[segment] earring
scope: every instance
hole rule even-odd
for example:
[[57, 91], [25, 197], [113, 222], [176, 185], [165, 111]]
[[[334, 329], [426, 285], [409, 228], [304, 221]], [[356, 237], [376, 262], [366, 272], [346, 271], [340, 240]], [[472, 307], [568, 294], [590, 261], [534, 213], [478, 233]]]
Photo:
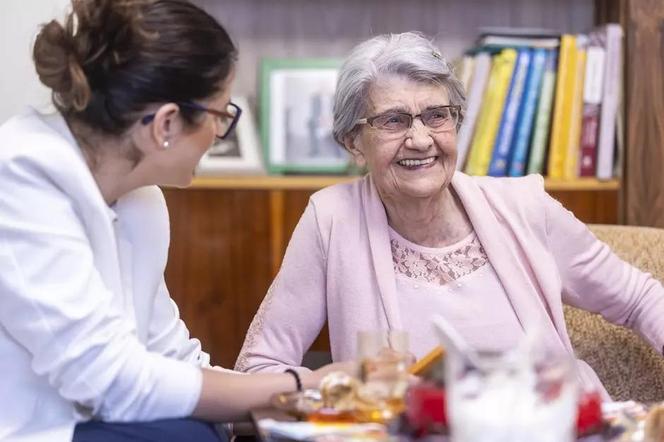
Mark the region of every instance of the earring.
[[164, 150], [165, 149], [169, 149], [170, 148], [170, 144], [168, 140], [165, 140], [162, 145], [163, 145]]

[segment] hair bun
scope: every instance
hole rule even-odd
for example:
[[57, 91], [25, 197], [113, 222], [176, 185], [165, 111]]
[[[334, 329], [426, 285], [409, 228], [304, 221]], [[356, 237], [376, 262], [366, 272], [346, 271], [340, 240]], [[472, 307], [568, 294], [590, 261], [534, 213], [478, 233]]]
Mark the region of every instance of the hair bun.
[[54, 19], [42, 27], [36, 39], [33, 51], [33, 56], [37, 73], [41, 82], [53, 91], [54, 99], [65, 109], [73, 108], [77, 110], [83, 110], [88, 102], [90, 95], [90, 89], [83, 70], [78, 61], [73, 50], [71, 39], [64, 27]]
[[87, 107], [91, 99], [94, 88], [100, 86], [91, 83], [87, 75], [91, 69], [97, 82], [108, 76], [114, 68], [130, 58], [131, 54], [147, 35], [142, 29], [142, 9], [153, 0], [72, 0], [72, 12], [67, 16], [64, 26], [55, 19], [43, 26], [35, 41], [33, 56], [37, 72], [41, 82], [52, 90], [54, 100], [61, 110], [80, 112]]

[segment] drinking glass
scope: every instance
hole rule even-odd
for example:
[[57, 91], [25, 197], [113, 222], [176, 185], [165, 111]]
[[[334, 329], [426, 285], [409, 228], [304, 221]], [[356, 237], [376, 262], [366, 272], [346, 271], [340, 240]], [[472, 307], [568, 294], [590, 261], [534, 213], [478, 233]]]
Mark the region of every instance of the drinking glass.
[[577, 378], [571, 358], [564, 356], [541, 357], [535, 360], [529, 355], [512, 352], [479, 352], [473, 363], [461, 354], [449, 353], [446, 362], [446, 379], [450, 428], [453, 442], [569, 442], [575, 440], [578, 388]]
[[414, 358], [409, 352], [408, 332], [392, 330], [359, 331], [357, 338], [358, 358], [361, 364], [361, 385], [357, 394], [361, 402], [359, 407], [362, 420], [377, 422], [387, 422], [405, 410], [404, 396], [408, 387], [409, 374], [407, 369], [413, 362]]

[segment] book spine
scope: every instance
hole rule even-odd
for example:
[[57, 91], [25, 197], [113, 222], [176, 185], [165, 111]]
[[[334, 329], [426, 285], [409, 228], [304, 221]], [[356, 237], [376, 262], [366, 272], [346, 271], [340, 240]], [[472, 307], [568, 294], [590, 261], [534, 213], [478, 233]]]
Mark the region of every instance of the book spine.
[[469, 162], [465, 172], [474, 175], [486, 175], [488, 170], [494, 144], [510, 81], [515, 64], [517, 53], [512, 49], [505, 49], [494, 58], [494, 63], [487, 87], [478, 125], [473, 138]]
[[470, 84], [474, 70], [474, 57], [469, 55], [464, 55], [461, 61], [461, 65], [460, 70], [458, 77], [463, 84], [466, 91], [469, 91]]
[[583, 111], [582, 131], [580, 140], [581, 146], [580, 169], [579, 176], [584, 177], [595, 177], [596, 167], [597, 131], [598, 133], [600, 105], [585, 104]]
[[582, 177], [594, 177], [596, 172], [596, 159], [598, 136], [598, 131], [602, 92], [605, 53], [604, 48], [592, 44], [587, 50], [586, 71], [583, 96], [584, 100], [583, 115], [580, 142], [579, 175]]
[[545, 64], [545, 70], [543, 75], [541, 89], [537, 107], [532, 139], [530, 149], [527, 173], [543, 174], [545, 168], [545, 160], [547, 152], [546, 148], [548, 143], [554, 94], [557, 80], [557, 68], [558, 52], [554, 50], [547, 52], [547, 58]]
[[619, 24], [608, 24], [605, 29], [606, 41], [606, 62], [604, 79], [602, 103], [600, 115], [597, 161], [597, 178], [604, 180], [611, 179], [613, 175], [614, 155], [614, 144], [616, 117], [618, 106], [620, 82], [620, 70], [622, 65], [621, 56], [622, 30]]
[[475, 55], [474, 69], [468, 94], [466, 113], [457, 138], [457, 170], [462, 170], [465, 166], [473, 133], [482, 104], [482, 98], [484, 94], [491, 69], [491, 57], [487, 52], [482, 52]]
[[572, 35], [563, 35], [561, 39], [560, 54], [560, 59], [557, 76], [558, 84], [556, 88], [554, 110], [549, 149], [548, 176], [554, 179], [562, 179], [564, 175], [565, 160], [568, 144], [571, 118], [573, 85], [576, 74], [576, 37]]
[[583, 105], [583, 92], [586, 64], [586, 36], [577, 36], [576, 67], [572, 86], [570, 116], [570, 120], [569, 137], [567, 141], [567, 148], [564, 165], [563, 178], [569, 180], [578, 178], [579, 174], [578, 169], [578, 161], [580, 154], [580, 141]]
[[531, 57], [531, 50], [527, 49], [523, 49], [518, 51], [517, 59], [508, 94], [506, 99], [504, 111], [502, 115], [498, 135], [494, 145], [493, 152], [488, 174], [492, 176], [505, 176], [507, 171], [508, 163], [511, 152], [510, 150], [518, 116], [519, 108], [521, 103], [527, 75]]
[[524, 175], [530, 137], [532, 132], [537, 100], [540, 93], [545, 64], [547, 55], [545, 50], [541, 49], [537, 49], [533, 52], [533, 56], [529, 72], [526, 87], [520, 108], [519, 117], [517, 123], [517, 128], [513, 143], [508, 175], [511, 176], [520, 176]]

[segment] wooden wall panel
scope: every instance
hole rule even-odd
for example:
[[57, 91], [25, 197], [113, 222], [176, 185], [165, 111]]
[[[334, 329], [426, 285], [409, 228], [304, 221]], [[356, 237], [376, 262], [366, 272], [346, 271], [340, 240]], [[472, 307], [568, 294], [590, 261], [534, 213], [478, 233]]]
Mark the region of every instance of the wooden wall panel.
[[271, 281], [269, 195], [263, 191], [223, 191], [190, 189], [192, 190], [166, 190], [165, 194], [170, 213], [171, 225], [171, 245], [166, 275], [168, 287], [192, 335], [200, 339], [206, 351], [210, 352], [214, 363], [229, 367], [233, 366], [249, 324]]
[[626, 90], [625, 98], [627, 122], [625, 131], [627, 135], [623, 191], [624, 215], [627, 224], [651, 226], [664, 228], [664, 175], [662, 171], [664, 164], [664, 81], [662, 76], [664, 71], [664, 0], [630, 0], [627, 5], [627, 21], [624, 25], [626, 32]]
[[[180, 308], [181, 315], [193, 335], [202, 341], [204, 349], [211, 353], [213, 362], [232, 368], [239, 352], [249, 325], [275, 274], [286, 246], [313, 190], [167, 189], [165, 193], [170, 212], [171, 224], [171, 245], [166, 277], [171, 294]], [[585, 222], [616, 223], [617, 191], [570, 191], [551, 193]], [[329, 340], [326, 327], [311, 349], [327, 350]]]
[[565, 207], [573, 212], [577, 218], [586, 223], [614, 224], [618, 223], [618, 190], [608, 190], [606, 191], [572, 191], [566, 192], [562, 191], [554, 192], [549, 192], [552, 196], [562, 203]]
[[248, 97], [250, 102], [254, 104], [258, 91], [257, 82], [260, 59], [264, 57], [345, 57], [354, 45], [377, 34], [419, 31], [433, 38], [445, 57], [452, 59], [461, 55], [477, 38], [479, 28], [489, 26], [543, 27], [573, 33], [585, 32], [593, 26], [594, 0], [458, 0], [452, 1], [430, 0], [336, 0], [332, 1], [308, 0], [193, 0], [221, 22], [238, 45], [240, 54], [234, 92]]

